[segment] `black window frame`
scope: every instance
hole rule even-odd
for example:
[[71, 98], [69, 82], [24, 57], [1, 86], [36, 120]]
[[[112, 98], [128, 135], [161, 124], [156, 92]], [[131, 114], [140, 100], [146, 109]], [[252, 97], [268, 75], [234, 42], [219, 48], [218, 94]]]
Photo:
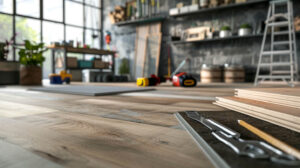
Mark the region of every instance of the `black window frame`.
[[[67, 26], [80, 28], [83, 29], [83, 37], [82, 41], [84, 45], [85, 44], [86, 34], [85, 35], [86, 30], [96, 31], [99, 32], [100, 37], [99, 38], [99, 48], [102, 49], [103, 47], [102, 41], [103, 35], [103, 0], [99, 0], [99, 6], [100, 7], [85, 3], [86, 0], [84, 0], [81, 2], [73, 0], [62, 0], [63, 2], [63, 17], [62, 21], [56, 21], [49, 19], [45, 19], [43, 15], [44, 13], [44, 6], [43, 1], [45, 0], [39, 0], [40, 16], [38, 17], [29, 16], [20, 14], [17, 14], [16, 7], [17, 9], [17, 0], [12, 0], [13, 2], [13, 6], [12, 13], [9, 13], [0, 11], [0, 14], [10, 16], [12, 16], [13, 22], [13, 26], [12, 24], [13, 30], [13, 35], [16, 34], [16, 17], [21, 17], [30, 19], [39, 20], [41, 25], [40, 28], [40, 41], [43, 42], [43, 23], [44, 21], [63, 25], [64, 29], [64, 41], [66, 41], [66, 28]], [[66, 1], [81, 4], [83, 8], [83, 26], [80, 26], [66, 23]], [[89, 7], [97, 9], [100, 11], [99, 22], [100, 24], [99, 29], [91, 28], [87, 27], [86, 24], [86, 13], [85, 11], [86, 7]], [[14, 38], [13, 41], [13, 60], [11, 61], [17, 61], [16, 58], [16, 46], [23, 45], [21, 44], [16, 43], [16, 38]]]

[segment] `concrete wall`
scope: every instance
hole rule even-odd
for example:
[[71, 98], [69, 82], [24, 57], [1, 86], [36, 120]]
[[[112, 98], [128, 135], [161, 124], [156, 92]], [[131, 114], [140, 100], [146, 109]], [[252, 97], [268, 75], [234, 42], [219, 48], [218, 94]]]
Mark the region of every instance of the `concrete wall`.
[[[183, 30], [192, 26], [211, 26], [218, 29], [225, 25], [229, 25], [233, 29], [233, 33], [236, 33], [240, 25], [244, 23], [248, 23], [252, 25], [255, 32], [258, 32], [259, 23], [266, 19], [268, 5], [260, 5], [246, 6], [238, 8], [232, 8], [190, 16], [179, 18], [168, 18], [163, 24], [163, 39], [160, 63], [159, 71], [160, 75], [166, 75], [168, 71], [168, 55], [167, 48], [171, 47], [172, 71], [179, 65], [181, 61], [188, 57], [192, 60], [191, 66], [192, 74], [199, 76], [201, 64], [213, 64], [222, 65], [226, 63], [242, 65], [246, 66], [255, 71], [255, 66], [257, 63], [262, 39], [261, 37], [245, 38], [230, 40], [223, 40], [217, 41], [182, 44], [172, 44], [170, 38], [170, 30], [174, 27], [181, 27]], [[112, 32], [112, 36], [113, 40], [111, 48], [119, 50], [119, 58], [126, 57], [130, 59], [131, 72], [133, 72], [134, 66], [135, 29], [135, 26], [118, 27], [111, 24], [107, 16], [110, 11], [112, 11], [115, 5], [123, 5], [125, 2], [121, 0], [112, 0], [108, 1], [104, 0], [104, 31], [108, 30]], [[165, 14], [168, 14], [168, 10], [175, 7], [178, 2], [183, 2], [186, 4], [190, 4], [192, 0], [161, 0], [162, 7], [161, 11]], [[294, 7], [294, 11], [295, 15], [300, 15], [300, 2], [295, 0]], [[188, 71], [188, 64], [181, 70]], [[300, 42], [298, 39], [298, 51], [300, 48]], [[300, 35], [296, 37], [300, 40]]]

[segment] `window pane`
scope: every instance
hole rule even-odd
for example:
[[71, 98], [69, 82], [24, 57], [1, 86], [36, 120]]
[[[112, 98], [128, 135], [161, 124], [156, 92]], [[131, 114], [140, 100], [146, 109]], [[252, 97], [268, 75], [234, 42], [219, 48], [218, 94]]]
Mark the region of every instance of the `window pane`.
[[83, 26], [83, 5], [81, 4], [76, 3], [68, 1], [66, 1], [66, 23], [69, 24], [81, 26]]
[[5, 42], [5, 40], [9, 40], [12, 37], [13, 33], [12, 17], [7, 15], [0, 14], [0, 42]]
[[28, 40], [36, 42], [40, 42], [40, 21], [38, 20], [21, 17], [16, 17], [16, 30], [17, 34], [16, 41], [18, 44], [22, 44], [24, 40]]
[[81, 45], [82, 47], [83, 43], [83, 29], [74, 27], [67, 26], [66, 29], [66, 41], [69, 42], [71, 40], [75, 41], [74, 42], [74, 44], [75, 46], [78, 41]]
[[58, 21], [63, 21], [63, 0], [44, 0], [44, 5], [43, 3], [44, 9], [44, 18], [46, 19]]
[[13, 0], [0, 0], [0, 11], [3, 12], [8, 13], [12, 13], [13, 4]]
[[[77, 1], [77, 2], [83, 2], [83, 0], [73, 0], [73, 1]], [[72, 0], [71, 0], [72, 1]]]
[[99, 50], [100, 46], [100, 32], [97, 31], [87, 30], [86, 31], [85, 41], [88, 46], [89, 44], [91, 48], [98, 48]]
[[48, 45], [50, 45], [52, 41], [53, 42], [62, 42], [64, 38], [64, 29], [62, 24], [58, 24], [50, 22], [43, 21], [43, 42]]
[[39, 0], [16, 0], [17, 4], [16, 3], [17, 14], [25, 15], [35, 17], [40, 17]]
[[43, 63], [43, 72], [42, 70], [43, 74], [43, 79], [49, 79], [49, 74], [51, 74], [52, 69], [51, 69], [52, 67], [51, 58], [52, 60], [51, 55], [51, 51], [49, 50], [43, 53], [44, 58], [45, 56], [45, 61]]
[[9, 51], [8, 55], [7, 60], [12, 61], [13, 61], [13, 48], [11, 45], [9, 48]]
[[95, 8], [90, 7], [86, 7], [86, 11], [85, 9], [86, 15], [86, 27], [97, 29], [100, 29], [100, 10]]
[[93, 6], [100, 7], [100, 0], [85, 0], [85, 3]]

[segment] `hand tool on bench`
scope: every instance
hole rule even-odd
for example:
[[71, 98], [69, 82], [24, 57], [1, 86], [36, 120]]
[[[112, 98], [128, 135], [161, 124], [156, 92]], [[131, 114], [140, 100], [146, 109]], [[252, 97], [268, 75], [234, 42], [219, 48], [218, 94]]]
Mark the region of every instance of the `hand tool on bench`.
[[283, 152], [264, 142], [260, 141], [252, 140], [245, 140], [240, 138], [240, 133], [237, 132], [211, 119], [208, 119], [202, 116], [198, 113], [193, 111], [186, 111], [187, 116], [192, 119], [199, 122], [207, 127], [212, 131], [212, 135], [220, 141], [231, 148], [236, 154], [243, 156], [247, 156], [251, 158], [258, 159], [269, 159], [274, 162], [286, 165], [297, 166], [295, 165], [300, 165], [300, 161], [294, 157]]
[[287, 144], [272, 136], [253, 126], [246, 122], [242, 120], [238, 120], [238, 123], [242, 126], [250, 131], [263, 139], [269, 143], [285, 152], [294, 156], [299, 159], [300, 159], [300, 151], [297, 149]]

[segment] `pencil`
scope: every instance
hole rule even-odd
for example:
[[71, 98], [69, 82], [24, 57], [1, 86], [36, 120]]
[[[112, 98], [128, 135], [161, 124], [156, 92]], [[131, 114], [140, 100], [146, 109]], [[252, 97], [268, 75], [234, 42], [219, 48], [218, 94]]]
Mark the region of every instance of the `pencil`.
[[285, 143], [270, 135], [255, 127], [242, 120], [238, 120], [238, 123], [242, 126], [258, 136], [274, 146], [289, 154], [294, 156], [299, 159], [300, 159], [300, 151], [293, 147]]

